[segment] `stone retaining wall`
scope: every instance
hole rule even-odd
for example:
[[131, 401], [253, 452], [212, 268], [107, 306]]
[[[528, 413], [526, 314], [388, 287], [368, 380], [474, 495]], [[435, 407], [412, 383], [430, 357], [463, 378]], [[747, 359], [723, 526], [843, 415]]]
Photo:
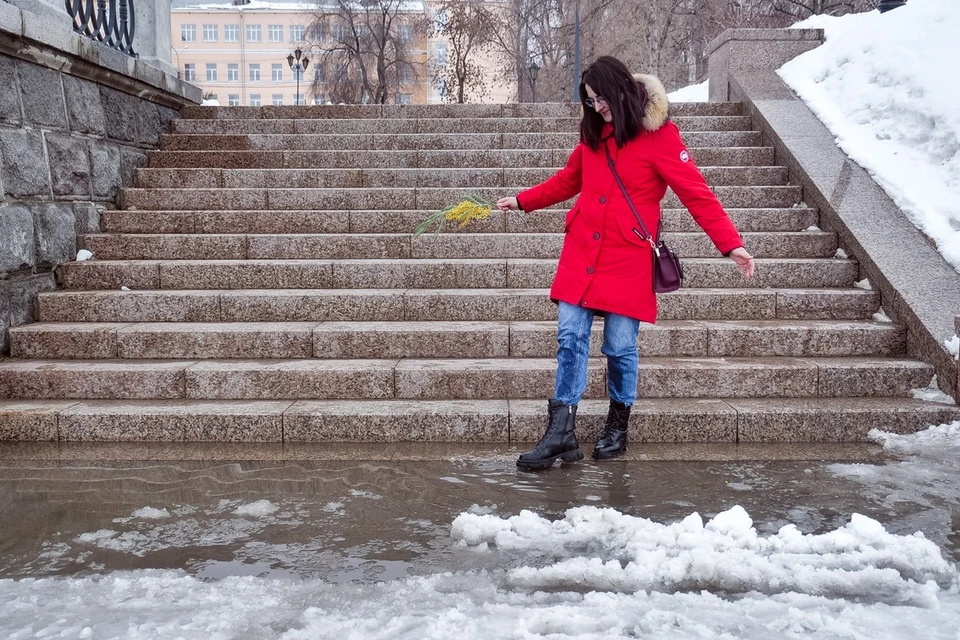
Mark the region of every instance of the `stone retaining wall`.
[[53, 271], [59, 264], [75, 258], [84, 234], [99, 232], [99, 211], [113, 206], [120, 185], [130, 183], [135, 168], [146, 164], [146, 150], [156, 148], [160, 135], [177, 116], [180, 105], [198, 102], [200, 90], [143, 63], [81, 37], [0, 0], [0, 355], [8, 352], [7, 328], [33, 322], [36, 293], [56, 287]]

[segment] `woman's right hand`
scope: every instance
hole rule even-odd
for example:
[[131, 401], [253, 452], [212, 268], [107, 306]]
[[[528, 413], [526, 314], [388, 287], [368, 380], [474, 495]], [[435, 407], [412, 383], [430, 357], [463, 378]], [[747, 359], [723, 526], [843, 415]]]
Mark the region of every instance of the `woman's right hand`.
[[505, 197], [507, 198], [502, 198], [497, 201], [496, 206], [499, 210], [504, 211], [515, 210], [519, 210], [518, 202], [516, 197]]

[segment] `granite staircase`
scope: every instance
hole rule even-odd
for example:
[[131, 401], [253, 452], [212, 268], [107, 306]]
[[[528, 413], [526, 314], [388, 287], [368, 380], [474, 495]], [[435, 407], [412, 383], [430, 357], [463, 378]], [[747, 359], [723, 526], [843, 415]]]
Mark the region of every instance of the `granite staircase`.
[[[219, 441], [532, 441], [540, 435], [555, 368], [555, 307], [546, 296], [562, 241], [564, 204], [520, 218], [495, 212], [484, 222], [413, 240], [410, 230], [430, 212], [472, 193], [494, 200], [546, 179], [562, 166], [577, 139], [578, 108], [566, 105], [187, 108], [122, 197], [122, 207], [102, 214], [102, 233], [84, 240], [97, 259], [63, 265], [59, 274], [62, 290], [39, 295], [39, 322], [11, 330], [11, 357], [0, 362], [0, 439]], [[757, 258], [757, 277], [745, 281], [731, 261], [720, 258], [672, 193], [663, 204], [669, 242], [684, 258], [687, 280], [682, 291], [661, 297], [661, 322], [641, 328], [639, 398], [631, 423], [635, 441], [845, 441], [862, 439], [870, 428], [909, 432], [956, 415], [956, 408], [911, 399], [908, 391], [929, 384], [933, 368], [905, 356], [905, 328], [882, 320], [879, 293], [855, 287], [859, 264], [837, 256], [837, 236], [817, 229], [818, 217], [736, 104], [675, 104], [672, 113], [698, 163]], [[599, 353], [600, 322], [579, 426], [587, 441], [597, 434], [606, 410], [604, 361]]]

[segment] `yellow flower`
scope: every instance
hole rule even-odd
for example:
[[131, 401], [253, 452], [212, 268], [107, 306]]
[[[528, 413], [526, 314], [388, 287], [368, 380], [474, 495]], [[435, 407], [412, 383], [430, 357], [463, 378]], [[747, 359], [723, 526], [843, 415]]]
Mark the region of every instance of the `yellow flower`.
[[444, 222], [448, 221], [457, 223], [460, 228], [464, 228], [473, 221], [481, 221], [488, 218], [494, 205], [476, 196], [468, 196], [466, 199], [455, 205], [448, 206], [429, 216], [414, 229], [414, 237], [418, 236], [432, 227], [435, 234], [440, 232]]

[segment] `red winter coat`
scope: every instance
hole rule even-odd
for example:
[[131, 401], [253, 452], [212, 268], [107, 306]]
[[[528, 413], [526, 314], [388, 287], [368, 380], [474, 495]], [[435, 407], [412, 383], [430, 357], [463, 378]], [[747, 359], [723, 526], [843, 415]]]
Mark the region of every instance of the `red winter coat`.
[[[652, 247], [633, 232], [637, 222], [610, 170], [602, 146], [595, 152], [581, 142], [573, 151], [565, 167], [548, 180], [519, 194], [517, 200], [524, 211], [529, 212], [551, 206], [580, 194], [575, 206], [566, 214], [564, 243], [550, 295], [551, 299], [654, 323], [657, 315], [657, 304], [652, 285]], [[645, 85], [649, 98], [643, 131], [619, 150], [612, 135], [613, 126], [607, 123], [603, 134], [620, 176], [649, 232], [656, 236], [661, 213], [660, 203], [669, 185], [723, 255], [743, 245], [737, 230], [706, 183], [686, 149], [675, 124], [666, 118], [666, 96], [658, 80], [649, 76], [636, 76]]]

